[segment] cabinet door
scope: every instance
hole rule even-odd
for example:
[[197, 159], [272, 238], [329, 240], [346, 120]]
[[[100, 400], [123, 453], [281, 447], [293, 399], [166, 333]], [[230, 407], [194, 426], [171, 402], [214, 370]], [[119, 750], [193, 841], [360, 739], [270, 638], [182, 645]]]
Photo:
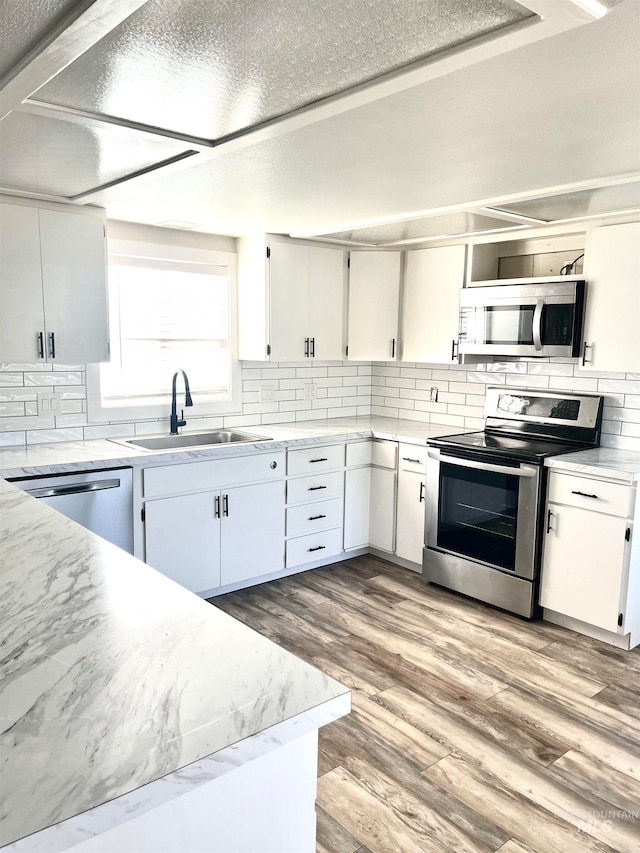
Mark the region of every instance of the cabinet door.
[[220, 586], [220, 522], [215, 516], [215, 498], [218, 493], [203, 493], [148, 501], [145, 504], [145, 562], [193, 592], [204, 592]]
[[462, 245], [412, 251], [408, 251], [404, 292], [402, 347], [402, 360], [412, 362], [422, 362], [447, 363], [453, 360], [453, 345], [458, 336], [459, 292], [464, 282], [466, 247]]
[[308, 308], [309, 312], [308, 325], [309, 333], [312, 339], [312, 353], [315, 358], [326, 360], [343, 360], [345, 353], [345, 330], [344, 326], [345, 308], [345, 265], [344, 252], [338, 249], [315, 247], [308, 247], [309, 268], [309, 301]]
[[310, 337], [308, 326], [308, 246], [273, 241], [271, 245], [270, 268], [270, 330], [271, 360], [276, 361], [300, 361], [306, 357], [305, 339]]
[[371, 467], [364, 467], [346, 471], [345, 480], [344, 535], [344, 550], [369, 545], [371, 480]]
[[545, 534], [540, 600], [542, 606], [554, 611], [613, 632], [617, 632], [625, 556], [625, 533], [628, 522], [624, 519], [576, 508], [552, 504], [548, 507], [552, 515], [548, 518], [550, 530]]
[[1, 204], [0, 209], [0, 363], [33, 363], [40, 360], [38, 334], [44, 335], [44, 315], [43, 311], [38, 212], [37, 208]]
[[587, 281], [586, 311], [584, 341], [587, 345], [584, 368], [599, 371], [640, 371], [640, 253], [640, 222], [594, 228], [587, 236], [585, 251], [585, 277]]
[[425, 478], [424, 474], [401, 469], [398, 474], [398, 488], [396, 522], [396, 546], [395, 550], [397, 556], [421, 565], [424, 540], [424, 498]]
[[371, 468], [370, 524], [370, 542], [371, 546], [390, 552], [394, 551], [395, 529], [395, 503], [396, 475], [395, 471], [390, 469]]
[[284, 506], [284, 481], [278, 481], [234, 488], [223, 491], [222, 502], [221, 580], [223, 585], [231, 584], [281, 570], [284, 566], [285, 511]]
[[[39, 210], [44, 308], [48, 358], [63, 364], [109, 362], [109, 347], [106, 276], [105, 238], [103, 221], [99, 217], [48, 210]], [[52, 355], [51, 334], [55, 335], [55, 355]]]
[[352, 251], [350, 255], [348, 343], [350, 360], [365, 360], [388, 361], [397, 358], [400, 268], [401, 252], [370, 252]]

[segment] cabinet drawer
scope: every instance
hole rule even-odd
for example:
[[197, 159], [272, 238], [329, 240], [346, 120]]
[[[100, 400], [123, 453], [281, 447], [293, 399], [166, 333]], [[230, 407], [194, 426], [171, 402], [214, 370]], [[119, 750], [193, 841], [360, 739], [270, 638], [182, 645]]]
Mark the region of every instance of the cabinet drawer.
[[398, 446], [397, 442], [391, 441], [372, 441], [372, 453], [371, 464], [380, 467], [396, 469], [397, 453]]
[[148, 498], [163, 495], [214, 489], [230, 485], [284, 478], [285, 458], [284, 451], [270, 454], [261, 454], [214, 460], [206, 460], [181, 464], [146, 468], [143, 473], [144, 487], [144, 496]]
[[286, 567], [288, 568], [306, 563], [313, 562], [342, 552], [342, 527], [323, 532], [286, 540]]
[[327, 470], [333, 470], [344, 467], [344, 444], [319, 447], [315, 447], [289, 451], [287, 458], [287, 475], [313, 474]]
[[401, 470], [410, 471], [424, 475], [426, 471], [427, 448], [424, 446], [400, 443], [399, 448], [399, 462]]
[[625, 518], [629, 517], [633, 510], [632, 502], [635, 490], [633, 487], [601, 480], [562, 474], [552, 470], [549, 481], [549, 501]]
[[372, 456], [372, 441], [365, 441], [363, 442], [356, 442], [346, 445], [346, 467], [352, 467], [370, 465]]
[[328, 500], [334, 498], [342, 498], [343, 494], [344, 472], [334, 472], [287, 480], [287, 503], [291, 505]]
[[286, 535], [291, 538], [341, 526], [343, 519], [343, 503], [341, 499], [328, 500], [306, 505], [302, 505], [288, 508], [286, 512]]

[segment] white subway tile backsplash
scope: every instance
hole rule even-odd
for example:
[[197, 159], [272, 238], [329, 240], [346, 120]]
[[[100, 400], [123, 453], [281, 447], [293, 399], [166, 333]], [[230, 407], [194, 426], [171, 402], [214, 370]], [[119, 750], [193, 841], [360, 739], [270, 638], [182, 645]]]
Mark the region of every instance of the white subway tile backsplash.
[[24, 386], [52, 386], [61, 385], [65, 386], [72, 385], [82, 385], [84, 382], [84, 371], [57, 372], [53, 371], [51, 372], [24, 372]]
[[74, 441], [83, 440], [83, 429], [79, 427], [77, 428], [61, 428], [42, 430], [35, 430], [27, 431], [27, 444]]
[[[392, 362], [243, 362], [242, 367], [242, 413], [210, 418], [189, 417], [186, 432], [230, 426], [244, 426], [373, 414], [453, 427], [451, 431], [481, 429], [484, 423], [483, 414], [486, 386], [493, 385], [587, 391], [605, 394], [604, 445], [640, 451], [640, 374], [604, 374], [581, 369], [574, 359], [545, 360], [486, 363], [465, 366]], [[56, 365], [55, 371], [47, 364], [0, 365], [0, 417], [0, 445], [59, 440], [162, 433], [169, 431], [168, 417], [137, 422], [94, 425], [86, 423], [86, 391], [83, 365]], [[59, 413], [38, 413], [38, 394], [56, 393], [61, 403]], [[260, 403], [260, 385], [274, 385], [273, 401]], [[305, 385], [312, 381], [316, 387], [315, 399], [305, 400]], [[438, 389], [438, 403], [430, 401], [432, 386]]]

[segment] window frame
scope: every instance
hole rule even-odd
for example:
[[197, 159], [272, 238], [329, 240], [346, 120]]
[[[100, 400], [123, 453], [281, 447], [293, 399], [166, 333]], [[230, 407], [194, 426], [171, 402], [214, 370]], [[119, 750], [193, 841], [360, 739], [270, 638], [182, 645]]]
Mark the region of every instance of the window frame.
[[[222, 416], [240, 414], [242, 410], [241, 364], [238, 357], [237, 258], [235, 253], [134, 240], [110, 239], [107, 245], [107, 265], [111, 256], [121, 259], [131, 258], [138, 262], [143, 260], [183, 263], [196, 263], [227, 267], [229, 275], [229, 321], [230, 399], [225, 401], [199, 400], [196, 392], [193, 396], [194, 407], [189, 410], [189, 419], [207, 416]], [[164, 419], [169, 419], [171, 402], [171, 390], [169, 377], [165, 402], [142, 405], [105, 405], [102, 399], [100, 369], [100, 364], [86, 364], [87, 419], [89, 423], [114, 423]]]

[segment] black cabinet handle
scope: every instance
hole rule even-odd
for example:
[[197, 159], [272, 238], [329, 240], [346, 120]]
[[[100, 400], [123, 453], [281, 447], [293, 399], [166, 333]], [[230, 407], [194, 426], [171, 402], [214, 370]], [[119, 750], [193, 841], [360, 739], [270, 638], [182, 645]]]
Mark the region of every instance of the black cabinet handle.
[[223, 497], [223, 515], [226, 517], [230, 516], [229, 515], [229, 505], [228, 496], [226, 493]]
[[421, 481], [420, 486], [420, 491], [419, 502], [423, 502], [425, 499], [425, 483]]
[[49, 336], [50, 338], [50, 357], [55, 359], [56, 355], [55, 346], [55, 333], [51, 332]]
[[552, 529], [551, 523], [551, 519], [553, 515], [552, 511], [549, 509], [547, 513], [547, 519], [546, 532], [547, 534], [551, 532], [553, 528]]
[[308, 551], [311, 552], [322, 550], [326, 548], [326, 546], [316, 546], [318, 547], [309, 548]]
[[315, 358], [315, 337], [311, 338], [311, 357], [314, 358]]
[[329, 460], [326, 458], [319, 458], [317, 459], [313, 459], [309, 460], [309, 463], [311, 464], [327, 461]]
[[573, 490], [571, 493], [576, 495], [593, 499], [598, 499], [598, 495], [585, 493], [581, 491], [577, 490]]
[[395, 356], [396, 343], [396, 339], [394, 337], [392, 340], [392, 344], [391, 355], [393, 359]]
[[308, 338], [305, 338], [305, 357], [309, 357], [310, 347], [310, 338], [306, 337]]
[[587, 363], [591, 363], [586, 360], [586, 350], [592, 348], [592, 345], [588, 345], [585, 340], [583, 344], [582, 362], [581, 362], [584, 367]]
[[308, 520], [312, 521], [313, 520], [317, 520], [322, 519], [328, 517], [324, 514], [320, 514], [320, 515], [313, 516], [308, 518]]
[[221, 496], [217, 495], [214, 500], [214, 518], [219, 519], [220, 517], [220, 497]]
[[43, 359], [45, 358], [44, 347], [44, 336], [43, 332], [38, 332], [37, 336], [38, 358]]
[[307, 490], [311, 491], [327, 489], [327, 487], [328, 486], [325, 485], [321, 486], [309, 487], [309, 489]]
[[407, 457], [402, 457], [403, 461], [406, 461], [419, 464], [421, 463], [421, 460], [413, 458]]
[[454, 361], [456, 358], [456, 348], [458, 345], [455, 339], [452, 340], [451, 357], [451, 361]]

